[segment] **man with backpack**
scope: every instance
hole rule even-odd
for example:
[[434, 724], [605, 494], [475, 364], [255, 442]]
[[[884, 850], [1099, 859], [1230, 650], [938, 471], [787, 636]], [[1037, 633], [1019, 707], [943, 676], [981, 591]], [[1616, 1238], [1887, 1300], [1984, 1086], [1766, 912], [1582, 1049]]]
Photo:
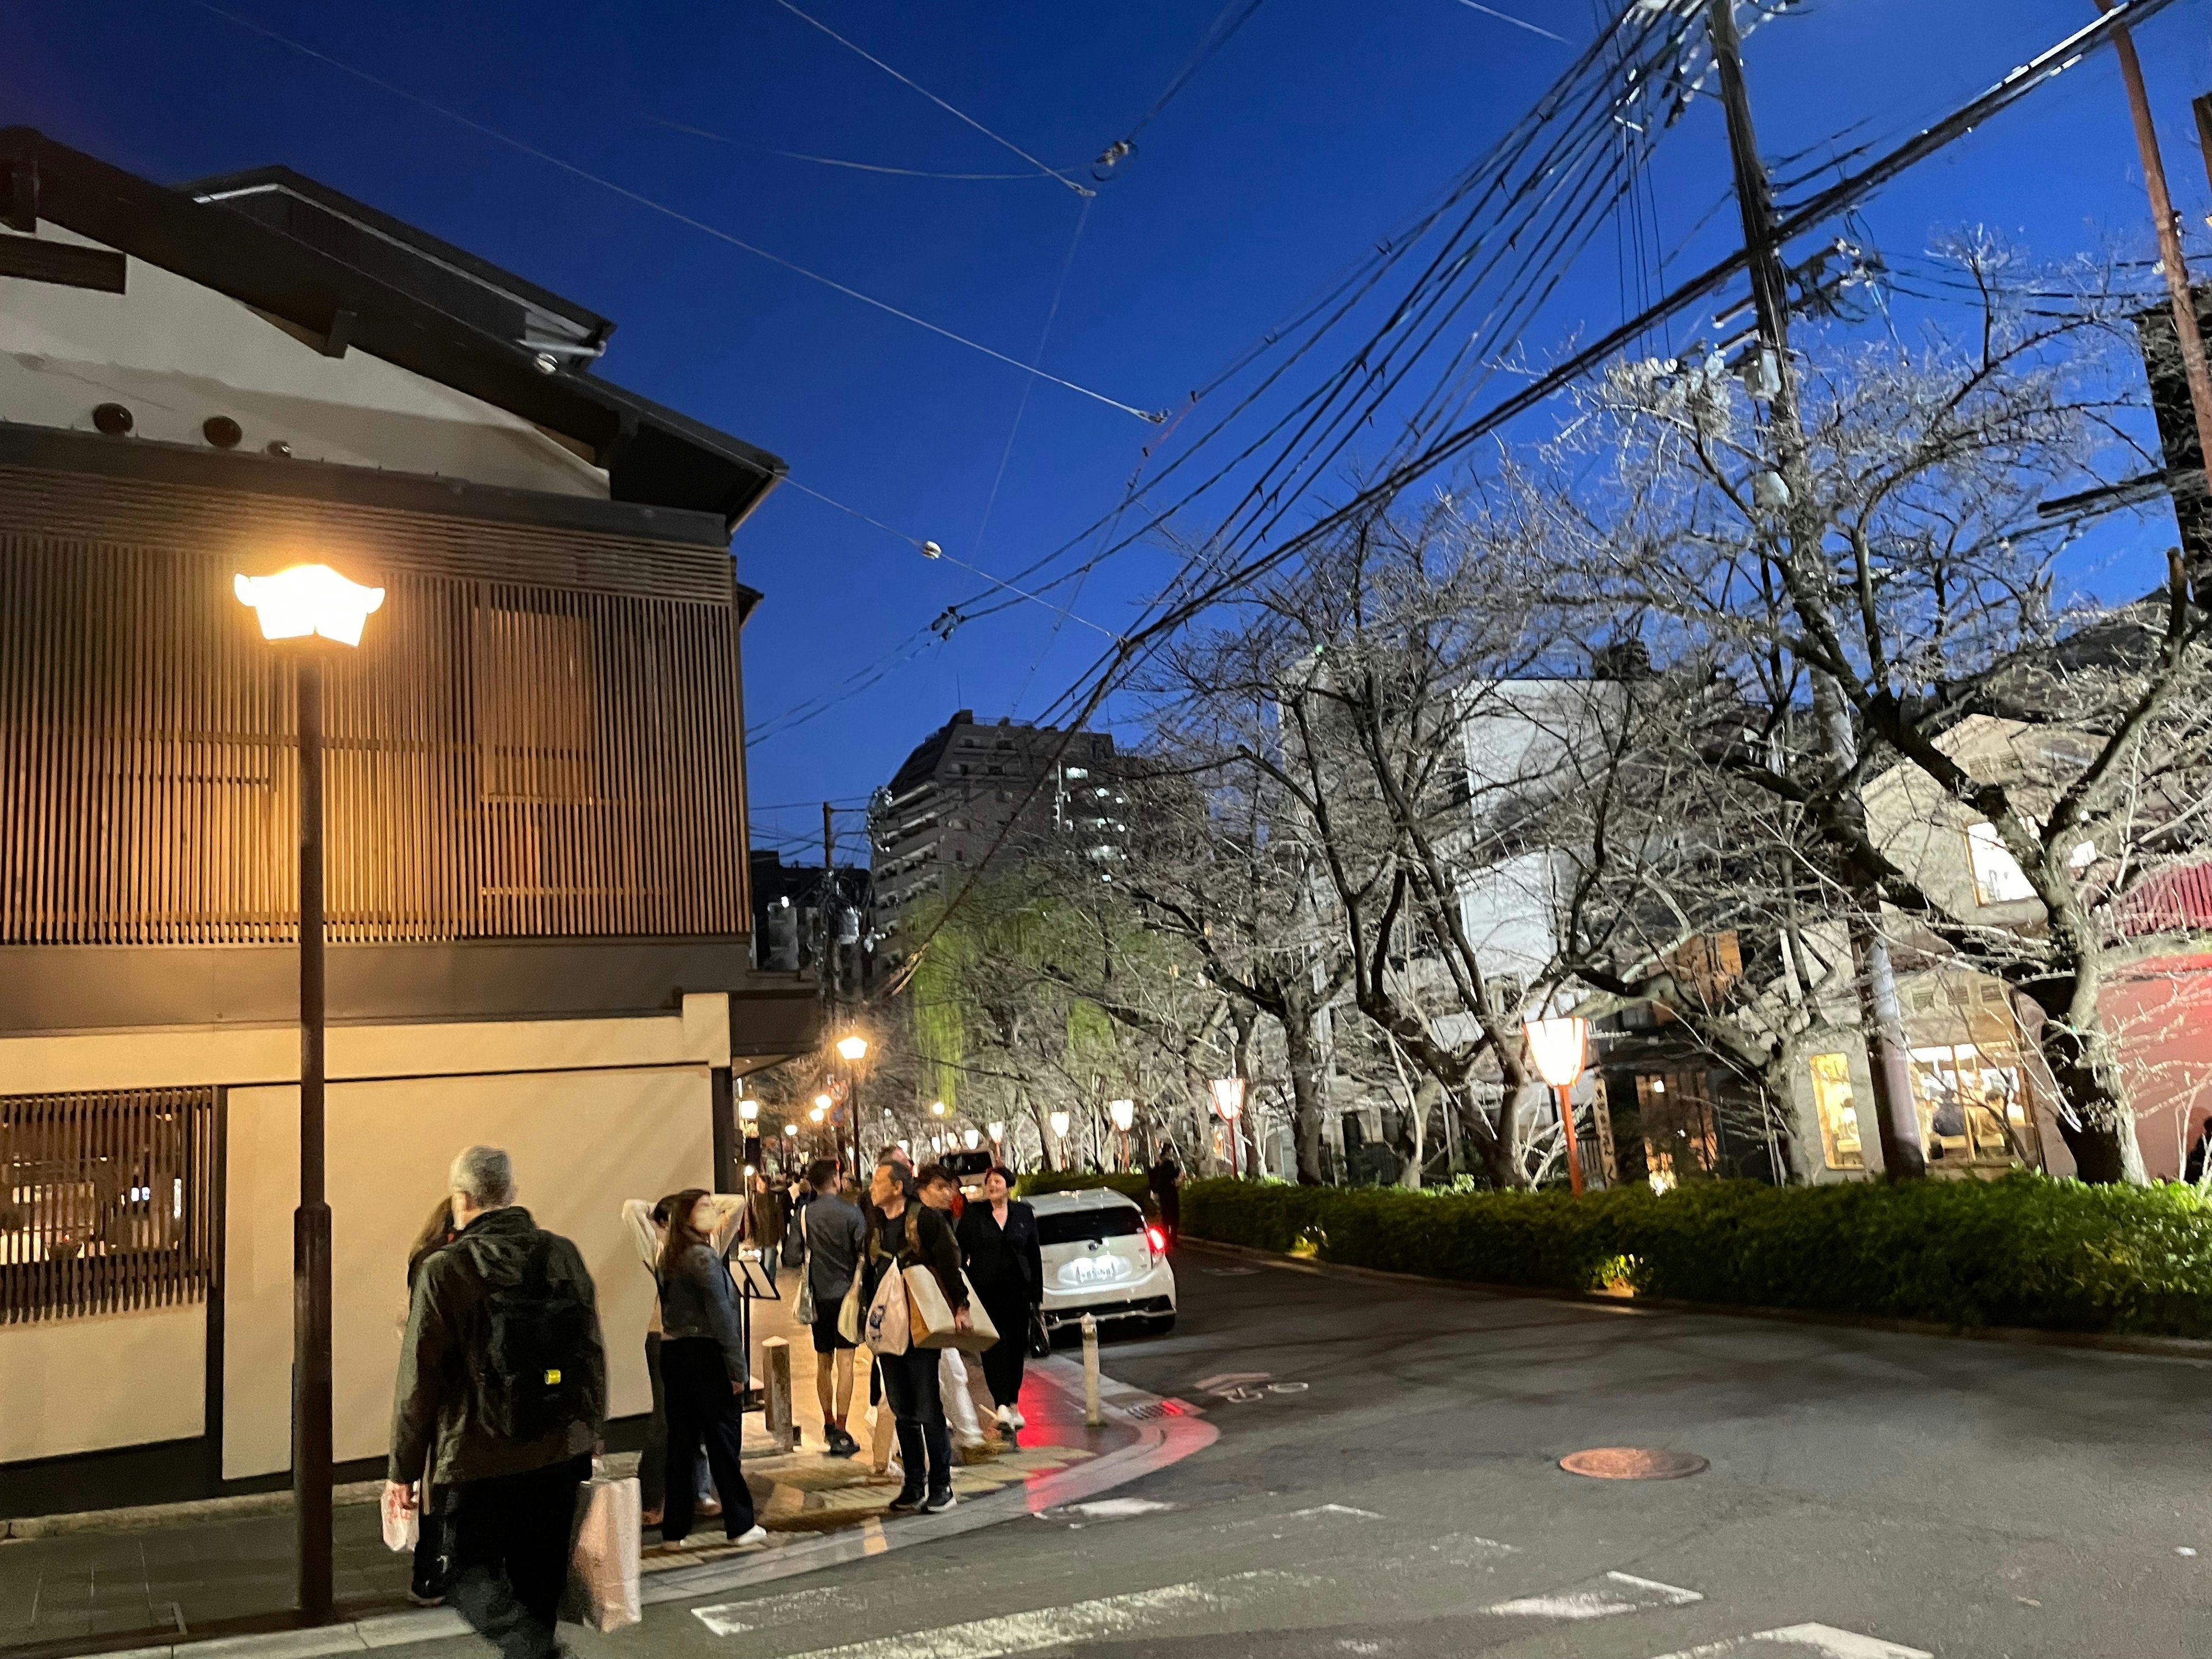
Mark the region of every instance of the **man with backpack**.
[[402, 1504], [410, 1504], [426, 1468], [453, 1532], [452, 1605], [509, 1659], [550, 1659], [559, 1652], [554, 1626], [567, 1577], [578, 1488], [588, 1477], [606, 1409], [606, 1374], [592, 1278], [574, 1243], [539, 1228], [517, 1203], [511, 1161], [501, 1150], [471, 1146], [451, 1166], [453, 1241], [426, 1261], [415, 1283], [396, 1389], [389, 1479]]

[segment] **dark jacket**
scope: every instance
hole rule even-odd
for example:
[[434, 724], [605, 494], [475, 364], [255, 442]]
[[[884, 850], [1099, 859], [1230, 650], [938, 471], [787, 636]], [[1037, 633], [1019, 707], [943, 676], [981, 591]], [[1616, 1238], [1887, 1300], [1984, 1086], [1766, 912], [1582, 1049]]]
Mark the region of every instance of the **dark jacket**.
[[415, 1482], [428, 1469], [434, 1485], [442, 1488], [477, 1480], [525, 1473], [590, 1452], [599, 1438], [606, 1412], [606, 1370], [596, 1318], [587, 1351], [575, 1358], [584, 1374], [585, 1419], [537, 1441], [519, 1443], [497, 1435], [484, 1423], [489, 1325], [489, 1303], [493, 1287], [516, 1285], [535, 1249], [550, 1250], [549, 1277], [589, 1306], [595, 1306], [595, 1286], [580, 1253], [569, 1240], [537, 1229], [527, 1210], [511, 1206], [481, 1215], [448, 1244], [423, 1258], [416, 1272], [398, 1374], [388, 1478], [396, 1482]]
[[832, 1316], [851, 1286], [866, 1248], [867, 1224], [860, 1207], [842, 1198], [825, 1193], [816, 1196], [799, 1208], [792, 1232], [788, 1235], [787, 1255], [795, 1264], [804, 1263], [819, 1318]]
[[956, 1311], [967, 1305], [969, 1300], [961, 1269], [960, 1249], [951, 1222], [945, 1215], [911, 1200], [896, 1219], [885, 1218], [872, 1206], [867, 1212], [869, 1236], [862, 1292], [863, 1305], [870, 1305], [894, 1256], [901, 1267], [926, 1263], [938, 1279], [949, 1308]]
[[694, 1243], [678, 1259], [672, 1272], [665, 1268], [659, 1276], [664, 1341], [706, 1338], [717, 1342], [733, 1382], [749, 1384], [749, 1358], [741, 1325], [736, 1291], [727, 1263], [709, 1246]]
[[1035, 1212], [1025, 1201], [1009, 1199], [1004, 1227], [996, 1221], [990, 1203], [979, 1199], [969, 1205], [957, 1228], [963, 1262], [978, 1293], [986, 1302], [1004, 1305], [1019, 1300], [1032, 1307], [1041, 1304], [1042, 1294], [1041, 1249]]

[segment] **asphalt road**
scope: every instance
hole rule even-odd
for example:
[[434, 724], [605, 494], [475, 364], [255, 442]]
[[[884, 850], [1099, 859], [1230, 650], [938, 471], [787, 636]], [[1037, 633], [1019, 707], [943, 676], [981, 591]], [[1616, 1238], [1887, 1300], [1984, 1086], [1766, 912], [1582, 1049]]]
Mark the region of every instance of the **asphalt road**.
[[[578, 1642], [579, 1652], [732, 1659], [969, 1659], [1062, 1652], [1103, 1659], [1460, 1659], [1466, 1655], [1625, 1659], [1738, 1652], [1748, 1659], [1893, 1659], [1903, 1654], [2140, 1658], [2212, 1653], [2212, 1501], [2206, 1497], [2212, 1370], [2206, 1364], [1538, 1300], [1253, 1265], [1189, 1246], [1177, 1258], [1184, 1316], [1173, 1336], [1107, 1345], [1105, 1370], [1137, 1386], [1203, 1402], [1223, 1433], [1216, 1445], [1113, 1495], [1103, 1510], [1028, 1518], [691, 1607], [652, 1607], [641, 1628]], [[1563, 1454], [1606, 1444], [1685, 1449], [1711, 1460], [1704, 1474], [1650, 1484], [1583, 1480], [1556, 1467]]]

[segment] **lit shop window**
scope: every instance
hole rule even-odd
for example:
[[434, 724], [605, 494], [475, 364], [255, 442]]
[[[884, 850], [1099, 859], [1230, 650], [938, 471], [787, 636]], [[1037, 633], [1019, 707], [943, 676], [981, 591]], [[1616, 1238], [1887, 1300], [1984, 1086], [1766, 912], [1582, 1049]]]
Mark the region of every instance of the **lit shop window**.
[[1848, 1057], [1839, 1053], [1814, 1055], [1809, 1061], [1814, 1099], [1821, 1133], [1826, 1166], [1832, 1169], [1863, 1169], [1864, 1163], [1859, 1118], [1855, 1106]]
[[1719, 1165], [1717, 1126], [1703, 1073], [1684, 1069], [1671, 1069], [1662, 1073], [1638, 1074], [1635, 1080], [1648, 1171], [1669, 1187], [1681, 1181], [1716, 1174]]
[[1973, 1043], [1913, 1048], [1909, 1052], [1911, 1083], [1929, 1160], [2008, 1160], [2015, 1154], [2014, 1139], [2023, 1139], [2028, 1121], [2019, 1067], [1994, 1062]]

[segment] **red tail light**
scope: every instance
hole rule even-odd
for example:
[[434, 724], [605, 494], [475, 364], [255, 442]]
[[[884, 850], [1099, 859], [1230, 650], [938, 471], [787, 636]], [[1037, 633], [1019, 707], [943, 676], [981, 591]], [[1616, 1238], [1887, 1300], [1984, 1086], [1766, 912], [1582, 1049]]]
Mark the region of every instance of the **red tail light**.
[[1155, 1255], [1165, 1255], [1168, 1246], [1168, 1241], [1163, 1230], [1157, 1226], [1147, 1225], [1146, 1235], [1151, 1249]]

